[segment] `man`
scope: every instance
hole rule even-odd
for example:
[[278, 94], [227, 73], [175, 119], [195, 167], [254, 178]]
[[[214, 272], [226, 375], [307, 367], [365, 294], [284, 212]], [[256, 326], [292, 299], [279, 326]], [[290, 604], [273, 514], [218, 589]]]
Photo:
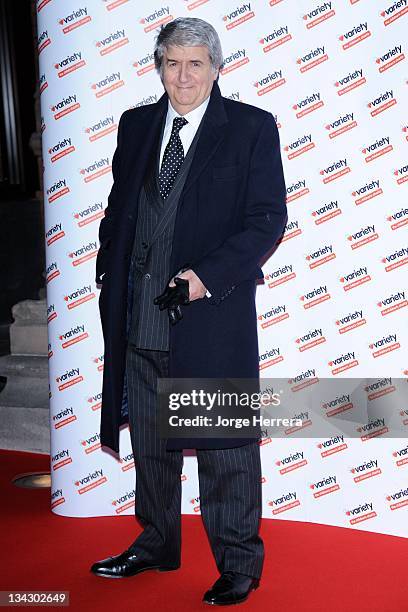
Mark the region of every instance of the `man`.
[[270, 114], [255, 107], [222, 98], [217, 82], [222, 56], [219, 38], [212, 26], [201, 19], [179, 18], [166, 25], [157, 36], [154, 61], [166, 91], [158, 103], [126, 111], [121, 117], [113, 163], [114, 181], [100, 229], [100, 248], [97, 261], [97, 282], [101, 283], [100, 308], [105, 344], [105, 360], [101, 423], [101, 443], [119, 452], [119, 427], [128, 422], [136, 468], [135, 514], [145, 529], [125, 552], [95, 563], [90, 570], [103, 577], [132, 576], [148, 569], [175, 570], [180, 566], [180, 549], [182, 448], [196, 448], [200, 489], [200, 509], [221, 578], [203, 595], [206, 603], [223, 605], [242, 602], [259, 585], [264, 555], [263, 543], [258, 533], [261, 510], [261, 483], [260, 448], [256, 439], [161, 439], [158, 433], [156, 384], [158, 378], [259, 378], [255, 298], [256, 280], [263, 277], [258, 261], [274, 246], [286, 223], [285, 188], [276, 123]]

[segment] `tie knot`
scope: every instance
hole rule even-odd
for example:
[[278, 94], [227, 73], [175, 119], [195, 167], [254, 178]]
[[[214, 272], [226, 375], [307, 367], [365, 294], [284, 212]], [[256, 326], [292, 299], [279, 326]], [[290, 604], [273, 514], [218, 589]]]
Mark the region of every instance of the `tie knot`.
[[173, 126], [172, 131], [178, 133], [184, 125], [185, 125], [189, 122], [183, 117], [175, 117], [173, 121]]

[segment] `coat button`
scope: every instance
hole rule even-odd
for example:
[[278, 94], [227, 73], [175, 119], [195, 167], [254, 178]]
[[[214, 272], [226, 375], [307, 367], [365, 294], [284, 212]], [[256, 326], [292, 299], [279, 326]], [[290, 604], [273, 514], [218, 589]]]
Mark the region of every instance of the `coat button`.
[[144, 276], [145, 280], [149, 280], [151, 279], [151, 275], [148, 273], [147, 272]]

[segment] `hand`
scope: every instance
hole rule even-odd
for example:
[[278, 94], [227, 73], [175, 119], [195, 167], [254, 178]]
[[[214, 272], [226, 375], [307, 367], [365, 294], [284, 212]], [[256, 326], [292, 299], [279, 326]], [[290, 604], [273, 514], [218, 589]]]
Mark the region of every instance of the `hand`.
[[[189, 284], [189, 298], [190, 302], [195, 300], [204, 298], [206, 294], [207, 290], [203, 283], [193, 270], [189, 269], [177, 274], [177, 278], [188, 280]], [[169, 284], [170, 288], [175, 286], [174, 278], [173, 276]]]
[[169, 320], [171, 325], [174, 325], [182, 319], [181, 305], [187, 305], [190, 303], [189, 298], [189, 285], [188, 280], [175, 277], [175, 285], [173, 286], [168, 285], [165, 290], [161, 295], [154, 298], [154, 304], [159, 306], [160, 311], [167, 309]]

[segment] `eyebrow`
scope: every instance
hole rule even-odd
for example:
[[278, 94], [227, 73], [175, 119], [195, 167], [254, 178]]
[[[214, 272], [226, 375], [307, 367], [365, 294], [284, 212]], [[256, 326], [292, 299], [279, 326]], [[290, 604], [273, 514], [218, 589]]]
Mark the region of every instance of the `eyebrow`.
[[[179, 63], [180, 61], [181, 60], [172, 59], [168, 57], [167, 56], [167, 61], [170, 62], [174, 62]], [[203, 63], [203, 61], [199, 59], [192, 59], [187, 61], [194, 62]]]

